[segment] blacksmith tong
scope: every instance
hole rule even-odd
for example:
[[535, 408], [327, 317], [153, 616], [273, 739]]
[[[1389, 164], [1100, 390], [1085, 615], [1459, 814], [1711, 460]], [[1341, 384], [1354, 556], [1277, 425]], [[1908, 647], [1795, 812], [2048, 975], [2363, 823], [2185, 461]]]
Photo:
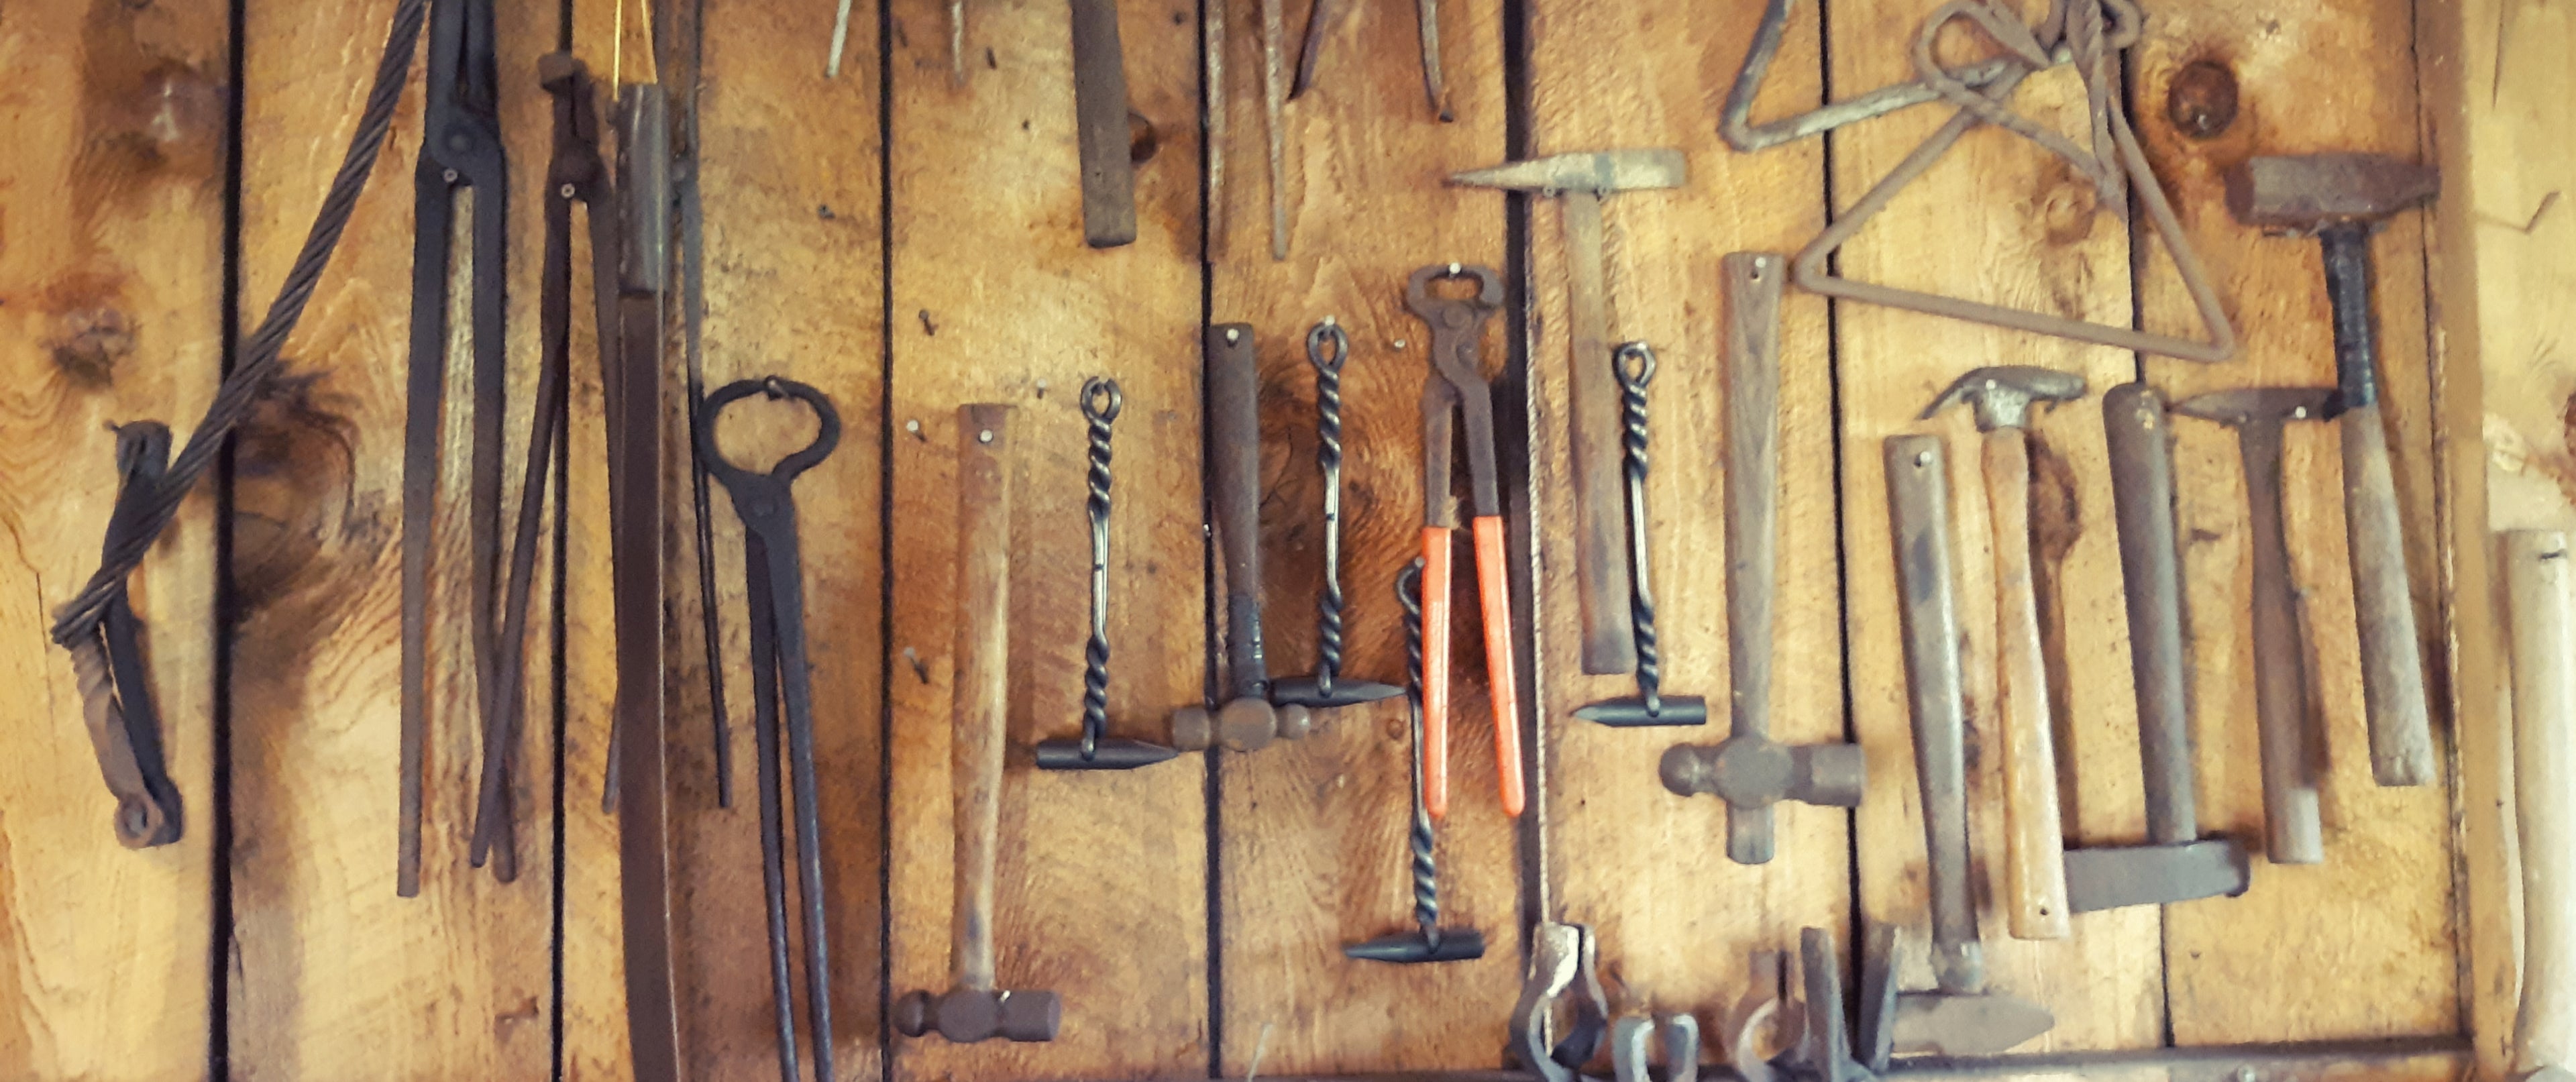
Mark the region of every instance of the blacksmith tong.
[[506, 164], [500, 131], [493, 0], [435, 0], [429, 20], [426, 121], [415, 177], [415, 236], [402, 503], [401, 708], [398, 893], [408, 898], [419, 891], [423, 773], [427, 740], [427, 603], [441, 449], [440, 428], [448, 343], [447, 317], [452, 227], [459, 188], [474, 190], [470, 299], [473, 403], [469, 486], [470, 608], [468, 617], [476, 681], [488, 717], [499, 656], [495, 625], [505, 385]]
[[[1425, 516], [1422, 583], [1425, 672], [1423, 699], [1426, 757], [1422, 778], [1431, 815], [1445, 815], [1447, 800], [1445, 756], [1449, 694], [1449, 615], [1453, 538], [1458, 516], [1452, 495], [1454, 423], [1463, 420], [1473, 516], [1472, 527], [1502, 808], [1507, 816], [1519, 816], [1525, 804], [1500, 485], [1492, 397], [1478, 354], [1484, 323], [1502, 308], [1503, 278], [1490, 268], [1450, 263], [1421, 267], [1410, 276], [1406, 297], [1409, 309], [1431, 327], [1431, 369], [1422, 394]], [[1433, 292], [1435, 282], [1464, 278], [1476, 286], [1473, 296], [1452, 299]]]
[[[787, 917], [780, 761], [782, 726], [791, 777], [807, 999], [813, 1030], [815, 1078], [834, 1079], [829, 956], [810, 671], [805, 633], [801, 555], [791, 483], [834, 451], [841, 434], [841, 422], [827, 397], [809, 385], [777, 377], [733, 382], [710, 393], [699, 409], [695, 431], [696, 455], [711, 477], [727, 491], [744, 525], [761, 841], [774, 1001], [782, 1079], [799, 1078]], [[728, 405], [755, 394], [800, 400], [815, 412], [820, 427], [811, 445], [785, 457], [766, 473], [754, 473], [729, 461], [716, 444], [716, 419]]]

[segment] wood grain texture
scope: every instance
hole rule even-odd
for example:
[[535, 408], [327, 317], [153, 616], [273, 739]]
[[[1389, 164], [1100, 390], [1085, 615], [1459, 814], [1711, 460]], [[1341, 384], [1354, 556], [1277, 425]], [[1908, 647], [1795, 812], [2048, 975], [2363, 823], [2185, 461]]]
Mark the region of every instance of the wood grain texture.
[[[2446, 788], [2381, 789], [2370, 778], [2342, 512], [2339, 437], [2330, 425], [2300, 424], [2288, 430], [2284, 500], [2311, 674], [2310, 707], [2324, 733], [2325, 865], [2289, 869], [2258, 860], [2245, 897], [2174, 908], [2166, 938], [2172, 1034], [2179, 1044], [2454, 1032], [2459, 1025]], [[2315, 242], [2263, 236], [2232, 221], [2221, 200], [2220, 173], [2251, 155], [2353, 150], [2417, 157], [2416, 102], [2408, 52], [2391, 46], [2413, 33], [2409, 4], [2363, 0], [2257, 12], [2226, 4], [2164, 4], [2134, 57], [2142, 136], [2192, 241], [2232, 305], [2242, 342], [2236, 362], [2199, 367], [2150, 360], [2148, 373], [2172, 400], [2227, 387], [2331, 385], [2335, 377], [2328, 309]], [[2262, 824], [2253, 714], [2245, 489], [2232, 431], [2196, 421], [2174, 425], [2205, 829], [2252, 837]], [[2422, 622], [2434, 529], [2423, 322], [2422, 215], [2402, 214], [2375, 238], [2383, 400]], [[2211, 139], [2185, 139], [2161, 108], [2177, 69], [2203, 59], [2226, 69], [2239, 89], [2236, 119]], [[2183, 326], [2188, 305], [2159, 257], [2140, 277], [2140, 306], [2149, 327]]]
[[[237, 636], [233, 687], [235, 965], [229, 1002], [232, 1070], [237, 1078], [529, 1076], [550, 1066], [551, 776], [528, 768], [516, 776], [520, 877], [508, 885], [465, 863], [480, 742], [465, 618], [468, 382], [465, 213], [459, 212], [431, 603], [430, 718], [422, 895], [404, 900], [393, 894], [398, 682], [399, 469], [409, 308], [412, 183], [422, 108], [409, 94], [336, 260], [287, 355], [294, 373], [242, 438], [234, 538], [244, 620]], [[248, 15], [243, 98], [244, 303], [262, 306], [287, 268], [348, 137], [393, 5], [266, 5]], [[505, 7], [498, 26], [501, 109], [511, 168], [508, 462], [523, 454], [535, 371], [539, 208], [548, 110], [533, 65], [556, 29], [551, 15]], [[519, 763], [546, 763], [551, 752], [544, 726], [530, 726]], [[515, 505], [516, 470], [505, 470], [505, 506]], [[534, 635], [526, 656], [542, 659], [549, 644]]]
[[1205, 760], [1190, 757], [1135, 772], [1038, 773], [1024, 749], [1037, 739], [1077, 731], [1089, 587], [1080, 385], [1094, 374], [1119, 380], [1125, 409], [1115, 428], [1109, 610], [1111, 731], [1161, 741], [1170, 709], [1201, 700], [1205, 681], [1206, 569], [1199, 483], [1197, 29], [1193, 5], [1130, 2], [1119, 12], [1131, 105], [1153, 127], [1155, 154], [1137, 167], [1138, 241], [1097, 252], [1082, 243], [1068, 8], [1056, 0], [972, 4], [966, 86], [950, 81], [941, 3], [901, 0], [892, 8], [892, 273], [893, 574], [890, 967], [893, 992], [947, 988], [951, 915], [949, 706], [956, 536], [953, 417], [967, 401], [1016, 406], [1009, 757], [1004, 784], [995, 935], [999, 986], [1060, 993], [1063, 1029], [1052, 1044], [951, 1046], [936, 1037], [895, 1039], [896, 1079], [1171, 1077], [1205, 1072], [1209, 1058]]
[[115, 4], [51, 0], [0, 9], [0, 122], [11, 150], [0, 158], [0, 369], [10, 376], [0, 400], [0, 520], [10, 541], [0, 580], [12, 617], [0, 665], [19, 706], [0, 712], [0, 736], [12, 750], [0, 776], [0, 1073], [29, 1078], [152, 1079], [204, 1073], [210, 1012], [211, 841], [217, 832], [212, 769], [215, 548], [212, 484], [200, 486], [128, 587], [145, 628], [150, 681], [171, 777], [182, 798], [185, 834], [173, 846], [125, 851], [109, 827], [114, 804], [101, 781], [67, 654], [45, 635], [53, 614], [93, 572], [117, 487], [113, 424], [160, 419], [186, 438], [218, 378], [222, 358], [224, 107], [231, 89], [224, 7], [194, 0], [135, 9]]
[[2576, 152], [2562, 136], [2576, 80], [2564, 66], [2540, 60], [2576, 43], [2576, 21], [2563, 9], [2508, 0], [2468, 0], [2416, 9], [2422, 128], [2446, 184], [2430, 215], [2434, 430], [2445, 557], [2441, 580], [2449, 646], [2448, 714], [2455, 727], [2460, 900], [2465, 1014], [2485, 1077], [2502, 1077], [2509, 1068], [2523, 966], [2519, 942], [2515, 823], [2510, 813], [2510, 702], [2502, 695], [2507, 617], [2490, 530], [2576, 525], [2565, 406], [2576, 393], [2576, 373], [2560, 355], [2551, 314], [2576, 278], [2564, 197], [2576, 168]]
[[[1920, 804], [1915, 785], [1880, 442], [1895, 432], [1934, 432], [1947, 439], [1970, 746], [1968, 784], [1974, 885], [1992, 990], [2049, 1006], [2058, 1024], [2025, 1048], [2124, 1048], [2160, 1043], [2160, 957], [2155, 910], [2117, 910], [2076, 916], [2070, 939], [2026, 942], [2007, 938], [1997, 637], [1995, 534], [1973, 470], [1978, 440], [1970, 410], [1914, 419], [1960, 373], [2001, 359], [2082, 374], [2094, 396], [2132, 376], [2133, 358], [2121, 352], [1900, 311], [1843, 303], [1834, 309], [1840, 408], [1852, 724], [1871, 758], [1871, 789], [1858, 814], [1860, 904], [1866, 920], [1899, 926], [1898, 983], [1909, 990], [1930, 987]], [[2005, 131], [1974, 130], [1841, 250], [1843, 276], [2104, 322], [2128, 322], [2129, 241], [2118, 219], [2097, 212], [2097, 190], [2060, 160]], [[2136, 728], [2107, 461], [2097, 408], [2073, 404], [2035, 414], [2030, 425], [2036, 552], [2058, 730], [2069, 844], [2137, 842], [2145, 831]], [[1911, 78], [1907, 49], [1927, 5], [1891, 1], [1837, 3], [1829, 23], [1830, 82], [1843, 95]], [[1831, 134], [1836, 201], [1855, 200], [1949, 116], [1948, 108], [1922, 108]], [[2062, 68], [2028, 79], [2009, 106], [2053, 131], [2081, 132], [2084, 96], [2071, 71]]]
[[[1530, 222], [1531, 472], [1538, 490], [1540, 729], [1549, 754], [1545, 808], [1556, 911], [1536, 916], [1593, 925], [1615, 1011], [1693, 1012], [1712, 1039], [1747, 985], [1750, 952], [1794, 949], [1800, 926], [1848, 926], [1849, 813], [1799, 804], [1776, 805], [1776, 859], [1760, 868], [1735, 865], [1725, 857], [1725, 807], [1718, 799], [1676, 797], [1657, 782], [1658, 759], [1674, 743], [1713, 744], [1727, 736], [1723, 477], [1726, 311], [1718, 262], [1728, 250], [1788, 251], [1823, 225], [1823, 144], [1810, 142], [1751, 156], [1730, 152], [1716, 136], [1716, 106], [1759, 21], [1758, 5], [1609, 5], [1542, 0], [1531, 7], [1532, 152], [1539, 155], [1627, 147], [1679, 147], [1691, 171], [1683, 188], [1615, 194], [1604, 201], [1610, 341], [1647, 341], [1660, 361], [1649, 391], [1649, 545], [1667, 694], [1706, 696], [1711, 720], [1705, 729], [1611, 729], [1574, 719], [1572, 711], [1591, 701], [1637, 694], [1632, 675], [1586, 677], [1580, 673], [1569, 425], [1568, 275], [1558, 204], [1535, 200]], [[1771, 736], [1785, 743], [1841, 743], [1842, 643], [1838, 608], [1829, 348], [1824, 304], [1794, 291], [1782, 304], [1778, 556]], [[1763, 111], [1811, 107], [1820, 95], [1817, 24], [1808, 13], [1791, 33]], [[1610, 365], [1607, 351], [1582, 363]]]
[[[1420, 390], [1428, 374], [1429, 329], [1404, 304], [1407, 276], [1428, 263], [1502, 264], [1504, 220], [1499, 198], [1444, 186], [1445, 172], [1501, 160], [1505, 128], [1500, 11], [1487, 5], [1444, 5], [1443, 47], [1459, 119], [1442, 125], [1424, 104], [1414, 12], [1409, 5], [1343, 3], [1317, 60], [1316, 85], [1284, 110], [1292, 258], [1267, 259], [1265, 189], [1254, 176], [1224, 192], [1233, 241], [1211, 268], [1212, 322], [1250, 321], [1260, 357], [1266, 651], [1273, 679], [1314, 673], [1323, 560], [1315, 376], [1304, 346], [1308, 329], [1329, 315], [1346, 330], [1352, 349], [1342, 375], [1344, 676], [1403, 685], [1406, 659], [1392, 580], [1418, 552], [1422, 512]], [[1224, 1073], [1324, 1072], [1491, 1067], [1518, 982], [1512, 832], [1498, 805], [1480, 629], [1474, 616], [1453, 621], [1450, 763], [1453, 797], [1438, 848], [1443, 925], [1482, 931], [1486, 958], [1433, 965], [1391, 965], [1345, 959], [1343, 944], [1410, 929], [1408, 730], [1403, 697], [1318, 713], [1313, 734], [1251, 755], [1219, 755]], [[1255, 160], [1261, 135], [1257, 22], [1251, 3], [1235, 2], [1228, 44], [1236, 160]], [[1474, 614], [1472, 571], [1462, 574], [1452, 612]], [[1505, 354], [1500, 319], [1483, 342], [1489, 364]], [[1306, 11], [1290, 6], [1290, 63]]]

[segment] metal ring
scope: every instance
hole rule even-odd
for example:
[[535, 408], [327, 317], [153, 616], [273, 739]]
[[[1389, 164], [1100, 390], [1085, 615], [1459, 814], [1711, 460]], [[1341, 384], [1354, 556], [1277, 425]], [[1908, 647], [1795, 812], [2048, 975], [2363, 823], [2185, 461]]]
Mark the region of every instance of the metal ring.
[[1657, 359], [1650, 346], [1640, 340], [1620, 344], [1614, 352], [1613, 365], [1623, 389], [1640, 390], [1650, 383], [1657, 369]]
[[1104, 424], [1116, 421], [1123, 408], [1123, 396], [1117, 381], [1106, 377], [1089, 377], [1081, 389], [1081, 410], [1086, 419]]
[[756, 393], [775, 399], [793, 398], [803, 402], [816, 413], [819, 424], [816, 436], [808, 446], [781, 459], [766, 473], [771, 477], [787, 481], [818, 464], [835, 449], [841, 435], [841, 422], [828, 397], [811, 385], [777, 376], [734, 381], [709, 393], [699, 407], [696, 441], [697, 454], [712, 475], [740, 477], [753, 475], [724, 457], [716, 442], [716, 420], [726, 406]]
[[[1309, 362], [1323, 372], [1338, 375], [1349, 357], [1351, 347], [1346, 333], [1333, 317], [1328, 316], [1310, 330], [1306, 338], [1306, 348]], [[1328, 342], [1333, 349], [1329, 360], [1325, 357], [1324, 348]]]

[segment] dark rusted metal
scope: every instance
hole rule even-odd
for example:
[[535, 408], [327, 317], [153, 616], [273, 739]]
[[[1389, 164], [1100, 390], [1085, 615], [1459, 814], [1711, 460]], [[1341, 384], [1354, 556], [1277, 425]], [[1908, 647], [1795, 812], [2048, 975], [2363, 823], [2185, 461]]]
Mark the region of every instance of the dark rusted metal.
[[1621, 345], [1610, 360], [1622, 394], [1622, 435], [1628, 551], [1627, 558], [1631, 566], [1631, 620], [1637, 656], [1636, 677], [1639, 695], [1589, 704], [1574, 711], [1577, 717], [1615, 727], [1704, 725], [1708, 714], [1703, 696], [1664, 696], [1656, 609], [1651, 590], [1646, 485], [1649, 465], [1646, 391], [1657, 369], [1653, 351], [1643, 342], [1632, 342]]
[[1075, 105], [1085, 239], [1092, 248], [1120, 247], [1136, 240], [1137, 224], [1128, 119], [1129, 105], [1115, 0], [1070, 0]]
[[1107, 709], [1109, 646], [1107, 628], [1109, 532], [1111, 504], [1111, 428], [1123, 408], [1123, 397], [1116, 381], [1097, 377], [1087, 380], [1081, 390], [1080, 409], [1086, 421], [1088, 453], [1086, 508], [1091, 541], [1090, 630], [1085, 653], [1081, 735], [1074, 740], [1052, 739], [1038, 741], [1033, 751], [1037, 767], [1047, 770], [1118, 770], [1139, 768], [1175, 758], [1178, 750], [1149, 742], [1109, 736]]
[[1423, 562], [1419, 557], [1398, 574], [1394, 589], [1402, 612], [1408, 663], [1407, 701], [1409, 726], [1411, 811], [1408, 835], [1409, 866], [1417, 930], [1346, 945], [1342, 953], [1355, 959], [1397, 963], [1431, 963], [1481, 958], [1485, 949], [1482, 933], [1474, 928], [1441, 928], [1436, 855], [1437, 832], [1426, 801], [1423, 778], [1426, 759], [1439, 750], [1426, 747], [1422, 705], [1424, 660], [1421, 585]]
[[[116, 803], [111, 825], [121, 845], [130, 848], [149, 848], [176, 842], [183, 834], [182, 802], [167, 771], [160, 739], [160, 727], [141, 644], [141, 622], [133, 610], [122, 579], [110, 589], [100, 627], [68, 644], [83, 701], [85, 725], [105, 784]], [[111, 552], [141, 526], [141, 509], [165, 482], [171, 448], [171, 432], [160, 422], [144, 421], [116, 427], [115, 442], [120, 487], [107, 526], [105, 548]]]
[[1214, 710], [1195, 705], [1173, 712], [1172, 745], [1186, 752], [1218, 747], [1240, 752], [1258, 751], [1276, 739], [1299, 739], [1311, 729], [1312, 715], [1302, 706], [1272, 704], [1261, 630], [1262, 553], [1259, 535], [1260, 461], [1257, 357], [1251, 325], [1234, 323], [1209, 326], [1204, 334], [1208, 441], [1206, 464], [1224, 570], [1226, 594], [1225, 645], [1228, 698]]
[[[1588, 926], [1543, 920], [1532, 928], [1527, 976], [1509, 1022], [1510, 1054], [1546, 1082], [1577, 1082], [1580, 1067], [1598, 1051], [1609, 1027], [1607, 1000], [1597, 974], [1597, 942]], [[1561, 1000], [1571, 1013], [1562, 1039], [1556, 1039], [1556, 1012]]]
[[1272, 683], [1271, 701], [1322, 709], [1393, 698], [1401, 689], [1379, 682], [1342, 679], [1344, 594], [1340, 574], [1343, 515], [1341, 374], [1351, 355], [1349, 336], [1330, 316], [1310, 329], [1306, 341], [1306, 355], [1316, 374], [1318, 414], [1318, 463], [1323, 479], [1323, 585], [1319, 599], [1317, 665], [1314, 676], [1285, 678]]

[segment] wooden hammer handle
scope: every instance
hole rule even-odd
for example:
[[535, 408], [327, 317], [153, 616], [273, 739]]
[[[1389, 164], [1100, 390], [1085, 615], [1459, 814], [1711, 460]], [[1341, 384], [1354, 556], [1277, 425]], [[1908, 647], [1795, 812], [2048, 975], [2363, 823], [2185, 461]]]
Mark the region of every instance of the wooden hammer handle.
[[2380, 407], [2375, 404], [2350, 408], [2340, 416], [2348, 538], [2363, 669], [2363, 685], [2374, 778], [2385, 786], [2413, 786], [2431, 783], [2435, 769], [2422, 659], [2404, 549], [2402, 528]]
[[2506, 575], [2511, 602], [2515, 782], [2523, 883], [2525, 957], [2515, 1043], [2514, 1074], [2576, 1067], [2576, 894], [2569, 891], [2569, 876], [2576, 871], [2576, 655], [2576, 596], [2567, 535], [2557, 531], [2515, 531], [2505, 535]]
[[955, 874], [952, 952], [956, 987], [981, 990], [994, 987], [994, 960], [991, 935], [1007, 718], [1011, 481], [1007, 458], [1010, 406], [974, 403], [959, 408], [958, 533], [951, 748]]
[[2002, 727], [2008, 930], [2019, 939], [2060, 939], [2070, 934], [2057, 775], [2047, 677], [2032, 565], [2029, 457], [2024, 430], [2005, 426], [1984, 434], [1982, 467], [1992, 523], [1998, 623], [1999, 703]]

